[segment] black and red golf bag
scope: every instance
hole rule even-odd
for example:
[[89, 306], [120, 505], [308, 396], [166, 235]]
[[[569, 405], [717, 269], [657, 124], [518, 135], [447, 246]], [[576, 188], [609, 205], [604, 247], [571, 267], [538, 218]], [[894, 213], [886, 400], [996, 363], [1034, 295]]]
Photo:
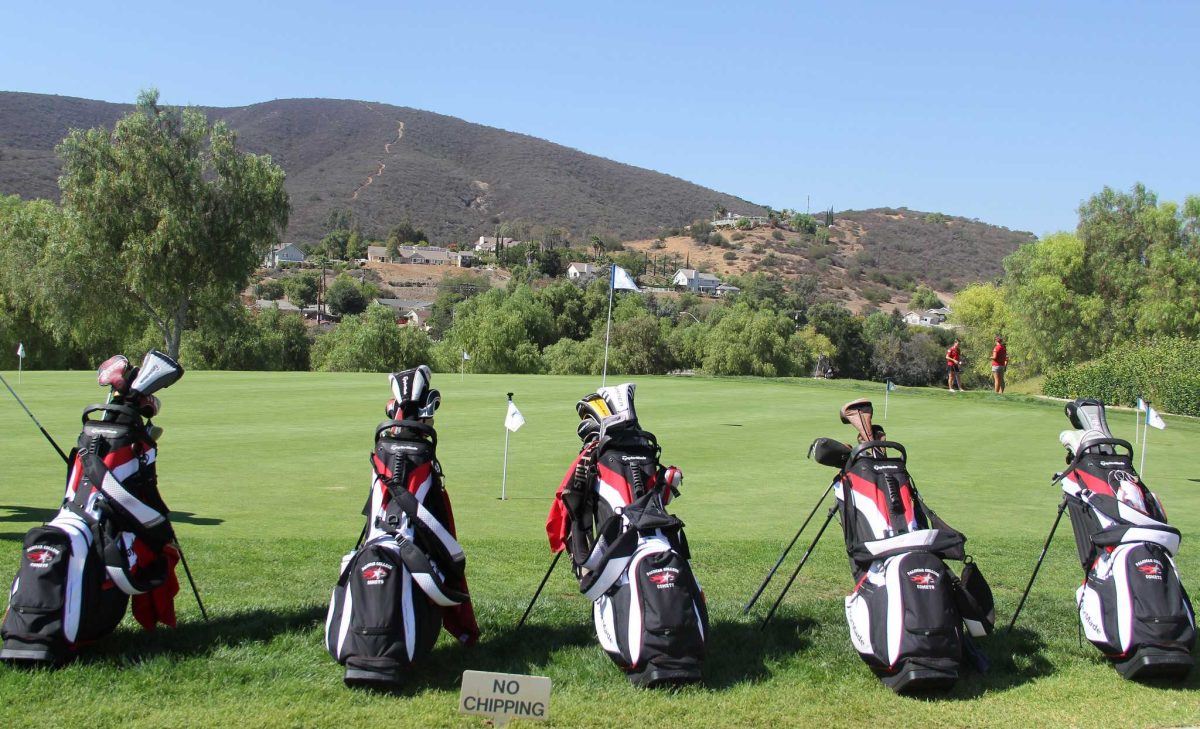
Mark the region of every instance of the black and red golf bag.
[[158, 400], [151, 393], [176, 381], [184, 370], [161, 352], [150, 352], [140, 368], [130, 369], [124, 356], [113, 357], [124, 365], [111, 402], [85, 407], [81, 436], [69, 455], [66, 488], [59, 512], [46, 524], [30, 529], [25, 536], [21, 563], [15, 576], [1, 630], [0, 661], [54, 665], [73, 658], [80, 647], [112, 632], [122, 620], [132, 599], [134, 617], [147, 631], [159, 623], [175, 626], [174, 597], [179, 590], [174, 568], [179, 558], [168, 510], [158, 490], [156, 468], [158, 429], [149, 421], [158, 411]]
[[[986, 662], [974, 647], [971, 637], [989, 634], [996, 618], [989, 586], [965, 552], [966, 537], [940, 519], [924, 502], [907, 468], [907, 452], [902, 444], [886, 439], [880, 427], [870, 425], [871, 404], [858, 400], [843, 407], [842, 420], [860, 427], [860, 442], [853, 448], [824, 438], [813, 446], [819, 462], [839, 468], [833, 487], [855, 587], [845, 599], [845, 611], [853, 647], [884, 684], [898, 692], [942, 688], [954, 684], [965, 661], [984, 668]], [[966, 561], [961, 580], [946, 563], [946, 559]]]
[[552, 552], [568, 551], [583, 594], [593, 601], [593, 617], [600, 645], [636, 686], [649, 687], [699, 681], [705, 652], [708, 618], [704, 594], [690, 567], [690, 554], [682, 522], [664, 507], [676, 496], [683, 477], [678, 468], [659, 465], [661, 450], [653, 434], [639, 428], [633, 405], [634, 384], [603, 388], [578, 403], [582, 449], [561, 483], [547, 519], [547, 532]]
[[1159, 498], [1145, 486], [1133, 466], [1133, 446], [1113, 436], [1107, 425], [1103, 403], [1097, 400], [1076, 400], [1065, 407], [1076, 430], [1062, 432], [1059, 440], [1067, 449], [1068, 468], [1059, 476], [1085, 578], [1075, 594], [1083, 631], [1126, 679], [1186, 675], [1193, 665], [1192, 653], [1196, 637], [1194, 611], [1173, 559], [1180, 545], [1180, 532], [1169, 524]]
[[465, 553], [457, 541], [452, 509], [436, 454], [437, 434], [432, 425], [434, 412], [440, 404], [440, 393], [430, 388], [431, 371], [425, 365], [389, 376], [394, 396], [386, 408], [388, 419], [376, 427], [370, 493], [363, 512], [367, 520], [355, 550], [343, 557], [340, 576], [332, 594], [326, 622], [325, 641], [330, 656], [346, 667], [344, 680], [347, 685], [386, 687], [400, 682], [408, 670], [430, 654], [443, 627], [460, 642], [473, 645], [479, 634], [465, 579]]

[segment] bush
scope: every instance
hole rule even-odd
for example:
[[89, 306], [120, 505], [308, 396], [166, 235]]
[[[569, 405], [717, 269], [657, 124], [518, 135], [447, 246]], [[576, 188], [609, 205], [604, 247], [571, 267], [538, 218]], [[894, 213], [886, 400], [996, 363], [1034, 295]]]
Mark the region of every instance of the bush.
[[1139, 396], [1146, 399], [1160, 411], [1200, 417], [1200, 340], [1184, 338], [1165, 338], [1153, 340], [1137, 346], [1128, 346], [1113, 350], [1095, 360], [1052, 372], [1044, 380], [1043, 393], [1049, 396], [1072, 399], [1083, 397], [1102, 399], [1106, 404], [1133, 406]]
[[724, 260], [731, 261], [736, 260], [737, 255], [734, 251], [730, 250], [731, 251], [726, 251], [723, 255]]
[[706, 241], [708, 245], [716, 246], [720, 247], [725, 245], [726, 241], [722, 234], [714, 231], [715, 232], [710, 233]]
[[772, 231], [771, 236], [774, 240], [779, 241], [783, 241], [785, 237], [782, 231], [777, 229]]
[[326, 295], [326, 302], [331, 312], [337, 316], [358, 314], [364, 312], [369, 302], [356, 280], [345, 274], [340, 274], [330, 283]]
[[331, 331], [317, 339], [312, 352], [312, 363], [315, 369], [323, 371], [350, 371], [383, 372], [397, 371], [429, 362], [431, 345], [428, 335], [423, 331], [414, 327], [401, 327], [397, 325], [394, 314], [388, 307], [376, 304], [368, 307], [364, 314], [347, 317]]
[[273, 301], [284, 297], [284, 289], [282, 283], [276, 279], [266, 279], [254, 285], [254, 293], [256, 298]]

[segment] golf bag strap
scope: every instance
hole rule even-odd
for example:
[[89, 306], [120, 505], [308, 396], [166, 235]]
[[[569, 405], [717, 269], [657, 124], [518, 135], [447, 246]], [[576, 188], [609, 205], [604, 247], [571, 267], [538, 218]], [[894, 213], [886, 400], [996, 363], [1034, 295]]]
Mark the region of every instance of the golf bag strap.
[[611, 589], [626, 571], [637, 549], [640, 537], [635, 529], [623, 529], [624, 520], [621, 514], [615, 514], [605, 522], [598, 535], [595, 546], [588, 558], [581, 566], [589, 570], [580, 578], [580, 591], [591, 601], [597, 600]]
[[407, 429], [414, 431], [430, 439], [436, 449], [437, 443], [437, 435], [435, 429], [428, 424], [412, 420], [390, 420], [380, 423], [377, 427], [375, 433], [374, 440], [378, 441], [384, 431], [394, 428]]
[[1091, 542], [1098, 548], [1114, 547], [1121, 544], [1136, 543], [1154, 543], [1162, 547], [1172, 556], [1176, 555], [1181, 539], [1181, 534], [1178, 529], [1165, 524], [1159, 527], [1118, 525], [1099, 530], [1091, 535]]
[[164, 584], [168, 577], [168, 570], [172, 564], [166, 559], [155, 559], [147, 565], [142, 563], [140, 554], [136, 572], [129, 564], [129, 550], [121, 533], [111, 534], [101, 529], [100, 543], [104, 560], [106, 574], [121, 591], [129, 595], [140, 595], [151, 591]]
[[938, 529], [924, 529], [905, 533], [883, 539], [863, 542], [850, 549], [850, 556], [857, 562], [870, 562], [909, 552], [929, 552], [944, 558], [951, 558], [945, 554], [957, 547], [961, 549], [964, 540], [958, 533], [944, 534]]
[[413, 525], [417, 541], [439, 553], [438, 563], [451, 573], [461, 575], [465, 566], [465, 553], [462, 547], [441, 522], [407, 490], [392, 489], [392, 503], [396, 504], [408, 517], [409, 523]]
[[96, 454], [84, 450], [80, 455], [86, 477], [107, 499], [109, 504], [130, 521], [133, 531], [153, 544], [160, 546], [172, 540], [173, 532], [168, 517], [139, 499], [127, 490]]
[[566, 546], [571, 555], [573, 563], [578, 569], [589, 559], [593, 550], [592, 531], [596, 502], [596, 495], [592, 485], [596, 475], [596, 458], [600, 449], [596, 441], [586, 445], [576, 461], [565, 486], [561, 491], [560, 498], [568, 516], [567, 525]]
[[469, 600], [469, 596], [463, 592], [450, 588], [435, 568], [433, 563], [421, 548], [411, 541], [396, 534], [394, 537], [401, 559], [417, 584], [428, 597], [441, 607], [450, 607], [458, 605]]

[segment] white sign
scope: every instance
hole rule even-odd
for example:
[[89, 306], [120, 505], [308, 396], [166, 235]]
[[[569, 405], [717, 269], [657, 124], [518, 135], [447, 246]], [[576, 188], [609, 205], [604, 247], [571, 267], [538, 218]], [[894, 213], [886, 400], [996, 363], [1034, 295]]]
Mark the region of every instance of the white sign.
[[460, 695], [459, 712], [465, 714], [475, 714], [491, 718], [496, 726], [504, 726], [512, 719], [544, 720], [548, 719], [551, 690], [551, 679], [546, 677], [467, 670], [463, 672]]

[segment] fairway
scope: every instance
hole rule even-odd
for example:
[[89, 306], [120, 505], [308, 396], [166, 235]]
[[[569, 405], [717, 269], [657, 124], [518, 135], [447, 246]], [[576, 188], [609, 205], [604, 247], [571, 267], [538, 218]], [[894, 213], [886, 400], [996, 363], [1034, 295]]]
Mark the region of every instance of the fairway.
[[[1016, 630], [980, 641], [993, 666], [988, 674], [967, 673], [952, 692], [921, 699], [896, 697], [876, 680], [851, 647], [841, 601], [852, 586], [840, 530], [832, 524], [775, 619], [764, 632], [758, 625], [815, 530], [812, 526], [750, 617], [740, 610], [835, 473], [804, 458], [809, 444], [818, 435], [852, 441], [853, 430], [837, 420], [838, 407], [851, 398], [871, 397], [890, 438], [907, 446], [910, 471], [928, 504], [962, 533], [996, 593], [998, 621], [1007, 625], [1061, 500], [1049, 479], [1064, 463], [1057, 433], [1069, 426], [1062, 404], [1030, 397], [904, 389], [892, 393], [884, 420], [882, 386], [832, 381], [642, 377], [609, 379], [637, 382], [637, 414], [663, 447], [663, 462], [684, 470], [682, 497], [671, 506], [687, 525], [695, 573], [705, 588], [712, 621], [705, 683], [673, 693], [633, 689], [596, 644], [589, 605], [562, 564], [551, 579], [528, 624], [519, 634], [513, 629], [550, 560], [543, 527], [552, 496], [578, 448], [574, 403], [599, 385], [596, 377], [437, 374], [439, 454], [468, 561], [467, 574], [483, 634], [478, 646], [463, 650], [444, 635], [432, 659], [395, 696], [349, 691], [322, 645], [324, 612], [342, 555], [354, 546], [369, 481], [368, 454], [389, 393], [384, 374], [192, 372], [161, 394], [159, 481], [212, 620], [204, 624], [185, 584], [177, 599], [180, 627], [144, 634], [128, 616], [120, 629], [63, 670], [26, 672], [0, 667], [0, 719], [5, 727], [61, 725], [192, 726], [482, 726], [482, 719], [456, 715], [460, 675], [467, 669], [546, 675], [554, 681], [550, 726], [913, 726], [1158, 726], [1200, 723], [1200, 670], [1179, 686], [1124, 682], [1090, 643], [1079, 641], [1073, 599], [1082, 574], [1065, 518]], [[51, 517], [63, 490], [64, 465], [6, 391], [0, 404], [0, 584], [11, 583], [25, 529]], [[1200, 586], [1200, 471], [1193, 453], [1200, 421], [1169, 416], [1166, 431], [1151, 430], [1145, 477], [1184, 536], [1177, 563], [1186, 586]], [[91, 372], [29, 372], [4, 374], [64, 451], [75, 441], [82, 406], [102, 398]], [[506, 502], [500, 500], [506, 392], [511, 391], [528, 424], [510, 438]], [[1116, 436], [1133, 440], [1134, 413], [1113, 410], [1108, 417]]]

